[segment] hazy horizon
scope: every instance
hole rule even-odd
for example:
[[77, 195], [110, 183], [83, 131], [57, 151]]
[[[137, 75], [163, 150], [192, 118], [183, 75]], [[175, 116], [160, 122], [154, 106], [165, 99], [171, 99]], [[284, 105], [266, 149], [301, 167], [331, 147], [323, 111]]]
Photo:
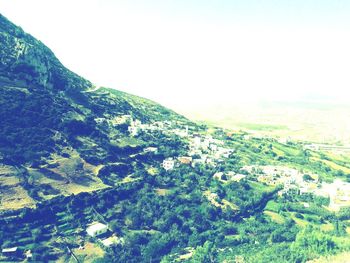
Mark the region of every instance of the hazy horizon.
[[240, 102], [313, 100], [349, 102], [349, 86], [350, 36], [346, 33], [350, 27], [350, 20], [347, 15], [350, 10], [350, 3], [345, 1], [267, 1], [263, 3], [259, 1], [110, 1], [51, 1], [35, 0], [30, 2], [15, 0], [0, 2], [1, 13], [47, 45], [67, 67], [98, 85], [106, 86], [149, 98], [175, 110], [206, 105], [210, 106]]

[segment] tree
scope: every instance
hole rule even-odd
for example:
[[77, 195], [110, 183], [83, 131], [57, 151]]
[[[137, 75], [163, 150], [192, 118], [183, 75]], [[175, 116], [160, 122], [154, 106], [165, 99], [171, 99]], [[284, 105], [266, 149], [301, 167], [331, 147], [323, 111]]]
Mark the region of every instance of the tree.
[[208, 241], [206, 241], [203, 245], [196, 248], [190, 261], [192, 263], [202, 262], [206, 262], [210, 263], [212, 262], [216, 262], [217, 252], [216, 247], [212, 242]]
[[304, 174], [303, 176], [303, 180], [306, 181], [311, 181], [314, 179], [308, 174]]
[[33, 240], [36, 242], [40, 241], [41, 235], [42, 237], [42, 233], [41, 229], [37, 228], [37, 229], [32, 230], [31, 235], [32, 233]]
[[294, 253], [299, 255], [303, 255], [305, 259], [321, 255], [327, 254], [337, 249], [337, 246], [332, 237], [328, 234], [327, 234], [312, 226], [309, 225], [297, 234], [296, 239], [291, 248]]

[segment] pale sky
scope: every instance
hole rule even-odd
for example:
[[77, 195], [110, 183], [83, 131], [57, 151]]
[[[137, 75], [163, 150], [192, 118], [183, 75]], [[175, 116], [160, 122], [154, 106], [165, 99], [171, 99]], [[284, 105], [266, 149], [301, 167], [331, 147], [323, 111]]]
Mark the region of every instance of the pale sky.
[[45, 43], [68, 68], [97, 84], [114, 88], [152, 99], [172, 108], [187, 107], [192, 104], [220, 104], [238, 101], [264, 99], [284, 99], [291, 100], [302, 97], [329, 97], [350, 100], [350, 1], [297, 0], [293, 1], [275, 0], [264, 1], [204, 0], [124, 0], [0, 0], [0, 12], [23, 29]]

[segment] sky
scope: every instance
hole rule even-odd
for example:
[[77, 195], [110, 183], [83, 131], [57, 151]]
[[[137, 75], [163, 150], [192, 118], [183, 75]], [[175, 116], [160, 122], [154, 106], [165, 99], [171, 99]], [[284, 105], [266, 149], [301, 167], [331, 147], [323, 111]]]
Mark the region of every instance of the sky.
[[51, 48], [64, 65], [97, 85], [114, 88], [152, 99], [174, 109], [195, 107], [199, 105], [217, 105], [260, 100], [332, 99], [350, 101], [350, 1], [344, 0], [296, 0], [292, 1], [278, 0], [151, 0], [147, 1], [133, 0], [0, 0], [0, 12], [13, 22], [18, 25]]

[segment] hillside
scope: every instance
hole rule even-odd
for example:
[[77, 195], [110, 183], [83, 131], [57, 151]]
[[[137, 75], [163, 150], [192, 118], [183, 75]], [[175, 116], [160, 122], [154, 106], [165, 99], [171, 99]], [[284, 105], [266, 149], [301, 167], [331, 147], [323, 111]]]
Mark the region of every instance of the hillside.
[[294, 141], [282, 142], [270, 137], [258, 137], [250, 134], [197, 124], [152, 101], [108, 88], [98, 87], [65, 68], [46, 46], [0, 15], [1, 60], [0, 65], [0, 230], [0, 261], [11, 262], [168, 262], [304, 262], [350, 250], [350, 182], [349, 156], [316, 150]]
[[[0, 16], [0, 38], [1, 47], [0, 54], [1, 58], [0, 67], [0, 127], [0, 155], [2, 164], [1, 171], [2, 176], [6, 175], [2, 182], [3, 188], [0, 209], [17, 208], [28, 206], [33, 207], [37, 199], [47, 199], [60, 194], [68, 194], [99, 189], [107, 187], [96, 175], [100, 166], [108, 162], [120, 161], [124, 152], [133, 151], [127, 147], [119, 148], [115, 141], [123, 141], [128, 135], [126, 130], [110, 129], [107, 121], [120, 116], [132, 114], [133, 118], [143, 121], [154, 121], [168, 119], [186, 120], [167, 109], [153, 102], [121, 92], [108, 89], [97, 89], [89, 82], [65, 68], [46, 46], [14, 25], [5, 18]], [[100, 125], [96, 122], [103, 119], [107, 122], [106, 126]]]

